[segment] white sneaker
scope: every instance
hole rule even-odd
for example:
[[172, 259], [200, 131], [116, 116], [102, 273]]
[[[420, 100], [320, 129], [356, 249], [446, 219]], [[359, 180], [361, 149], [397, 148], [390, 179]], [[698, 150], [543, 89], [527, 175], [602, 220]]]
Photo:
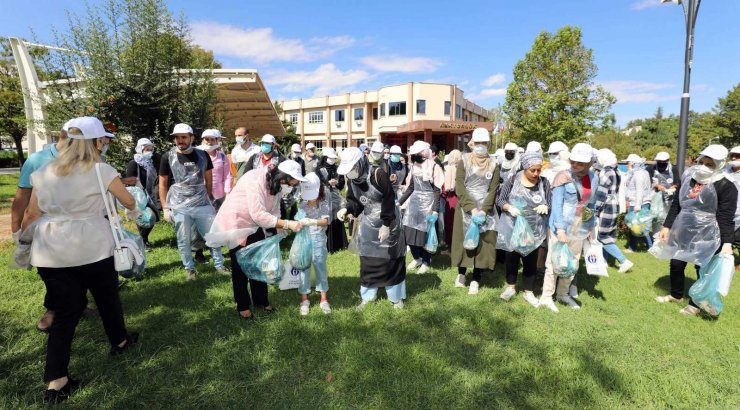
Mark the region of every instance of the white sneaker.
[[515, 287], [507, 286], [505, 290], [501, 293], [500, 298], [506, 301], [509, 301], [512, 297], [516, 295], [516, 291]]
[[559, 302], [566, 304], [573, 309], [580, 309], [580, 307], [571, 296], [567, 295], [561, 295], [563, 296], [558, 295], [556, 298]]
[[479, 291], [479, 283], [476, 281], [471, 281], [471, 282], [469, 286], [469, 290], [468, 294], [471, 295], [477, 295]]
[[533, 292], [529, 291], [525, 291], [523, 296], [524, 300], [525, 300], [533, 306], [536, 307], [540, 306], [539, 305], [539, 299], [535, 296], [534, 296]]
[[416, 273], [419, 274], [424, 274], [428, 272], [430, 268], [429, 267], [427, 264], [422, 264], [420, 268], [418, 269]]
[[544, 306], [556, 313], [560, 312], [559, 311], [558, 307], [555, 305], [551, 297], [544, 297], [544, 296], [540, 298], [538, 306]]
[[578, 292], [577, 286], [571, 284], [569, 288], [568, 296], [569, 296], [576, 299], [579, 297]]
[[687, 306], [680, 310], [679, 312], [682, 314], [689, 316], [694, 316], [700, 313], [700, 309], [696, 307], [689, 305], [687, 305]]
[[459, 274], [458, 274], [456, 279], [454, 283], [454, 286], [457, 288], [463, 288], [465, 287], [466, 279], [465, 275]]
[[319, 306], [322, 311], [327, 315], [332, 313], [332, 311], [328, 301], [324, 300], [326, 301], [322, 301]]
[[372, 301], [368, 300], [362, 300], [362, 302], [354, 309], [358, 312], [360, 312], [364, 310]]
[[306, 300], [300, 303], [300, 314], [303, 316], [305, 316], [309, 314], [310, 301], [308, 300]]
[[400, 300], [400, 301], [393, 303], [392, 301], [393, 308], [396, 309], [402, 309], [404, 308], [404, 304], [403, 300]]
[[408, 264], [406, 268], [408, 272], [409, 271], [414, 270], [421, 265], [421, 259], [415, 260], [417, 259], [413, 260]]
[[671, 295], [665, 295], [663, 296], [659, 296], [654, 299], [659, 303], [665, 303], [674, 302], [679, 303], [683, 301], [683, 299], [678, 299], [674, 297]]
[[629, 271], [634, 265], [634, 263], [628, 260], [625, 260], [625, 262], [621, 263], [619, 268], [618, 271], [620, 273], [625, 273]]

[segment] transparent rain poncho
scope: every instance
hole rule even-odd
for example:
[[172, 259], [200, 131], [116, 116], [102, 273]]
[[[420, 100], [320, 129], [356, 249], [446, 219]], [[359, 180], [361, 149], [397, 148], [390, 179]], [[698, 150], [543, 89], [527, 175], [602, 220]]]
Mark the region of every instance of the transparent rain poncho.
[[435, 194], [432, 182], [428, 181], [423, 181], [422, 175], [412, 175], [413, 191], [408, 198], [406, 202], [407, 207], [403, 215], [402, 225], [420, 231], [427, 231], [427, 222], [426, 217], [434, 211], [433, 207], [435, 199]]
[[[289, 254], [289, 261], [293, 268], [301, 270], [309, 269], [312, 263], [313, 245], [310, 233], [310, 227], [304, 227], [295, 235]], [[303, 209], [299, 209], [296, 214], [294, 219], [299, 221], [304, 218], [306, 218], [306, 214]]]
[[551, 262], [553, 267], [554, 272], [558, 277], [567, 278], [573, 277], [576, 273], [579, 266], [579, 262], [574, 256], [567, 243], [556, 241], [552, 248]]
[[243, 248], [236, 252], [237, 263], [248, 278], [269, 284], [279, 284], [284, 271], [284, 265], [280, 248], [280, 241], [286, 236], [283, 234], [278, 234], [251, 244]]
[[208, 196], [205, 183], [205, 173], [207, 165], [207, 155], [204, 151], [198, 150], [194, 150], [198, 158], [196, 163], [190, 163], [183, 164], [178, 160], [178, 156], [176, 148], [172, 148], [169, 152], [168, 157], [170, 167], [175, 181], [170, 187], [167, 193], [166, 202], [168, 207], [174, 211], [185, 212], [194, 208], [205, 206], [212, 206]]
[[[471, 154], [463, 154], [463, 163], [466, 175], [463, 188], [471, 198], [475, 201], [477, 209], [482, 209], [483, 203], [488, 195], [491, 182], [494, 175], [497, 162], [493, 159], [489, 160], [488, 168], [484, 169], [473, 169], [475, 168], [471, 160]], [[495, 207], [491, 212], [486, 214], [484, 223], [478, 224], [479, 233], [488, 231], [495, 230], [498, 217], [496, 215]], [[471, 223], [471, 215], [467, 213], [462, 212], [463, 230], [467, 232]]]
[[502, 212], [496, 228], [498, 232], [497, 243], [497, 249], [508, 251], [515, 251], [525, 256], [539, 247], [547, 237], [547, 216], [538, 214], [533, 210], [538, 206], [547, 204], [543, 184], [539, 183], [537, 192], [528, 189], [521, 184], [521, 172], [514, 176], [514, 182], [509, 197], [509, 203], [521, 211], [521, 215], [516, 218], [512, 217], [508, 212]]
[[717, 254], [712, 257], [708, 264], [701, 267], [700, 274], [700, 278], [689, 288], [689, 295], [694, 303], [707, 313], [713, 316], [719, 316], [723, 309], [722, 296], [726, 296], [729, 290], [729, 286], [735, 269], [733, 255]]

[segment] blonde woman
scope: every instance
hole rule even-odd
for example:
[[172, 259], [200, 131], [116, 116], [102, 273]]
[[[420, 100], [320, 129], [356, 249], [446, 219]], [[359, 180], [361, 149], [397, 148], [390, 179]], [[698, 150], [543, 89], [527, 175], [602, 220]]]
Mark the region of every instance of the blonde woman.
[[69, 377], [68, 370], [73, 335], [82, 312], [86, 289], [90, 290], [96, 302], [105, 331], [111, 346], [110, 355], [119, 354], [138, 340], [138, 333], [127, 333], [118, 291], [113, 255], [114, 241], [108, 221], [103, 216], [106, 212], [94, 165], [100, 163], [100, 173], [105, 186], [126, 208], [127, 217], [134, 219], [140, 215], [133, 198], [126, 190], [116, 170], [102, 161], [100, 151], [105, 142], [103, 138], [105, 131], [101, 122], [93, 117], [80, 117], [71, 121], [68, 131], [69, 141], [55, 160], [32, 174], [33, 190], [23, 223], [24, 231], [33, 223], [35, 231], [31, 245], [31, 264], [37, 268], [55, 305], [55, 319], [49, 330], [44, 378], [48, 385], [43, 399], [48, 402], [59, 402], [67, 399], [80, 384]]

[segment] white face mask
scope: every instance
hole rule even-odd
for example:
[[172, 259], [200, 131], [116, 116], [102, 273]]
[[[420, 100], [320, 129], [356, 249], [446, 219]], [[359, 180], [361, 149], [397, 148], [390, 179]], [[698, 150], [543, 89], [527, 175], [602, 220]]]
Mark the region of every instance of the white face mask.
[[220, 147], [220, 144], [216, 144], [218, 145], [201, 145], [200, 149], [207, 152], [212, 152], [216, 150]]
[[290, 194], [293, 190], [293, 187], [288, 184], [281, 184], [281, 192], [282, 196], [286, 196]]
[[146, 151], [142, 153], [142, 157], [145, 159], [151, 159], [153, 155], [153, 151]]
[[372, 152], [371, 151], [370, 156], [374, 161], [378, 161], [382, 158], [383, 154], [378, 152]]
[[107, 151], [108, 150], [110, 145], [108, 143], [101, 148], [100, 153], [101, 155], [105, 155]]
[[734, 161], [730, 161], [729, 164], [731, 167], [736, 168], [740, 167], [740, 160], [732, 160]]
[[243, 137], [236, 137], [236, 143], [237, 145], [241, 145], [245, 143], [245, 138]]
[[705, 165], [697, 165], [694, 172], [693, 179], [702, 184], [706, 184], [709, 183], [711, 178], [714, 174], [714, 170]]
[[390, 158], [390, 154], [384, 154], [383, 157], [386, 161], [387, 160]]
[[475, 155], [480, 157], [484, 157], [488, 155], [488, 147], [485, 145], [475, 145], [473, 151]]
[[336, 159], [332, 158], [327, 158], [326, 162], [327, 162], [328, 165], [335, 165], [336, 163]]
[[359, 177], [359, 171], [355, 169], [352, 169], [351, 171], [346, 174], [346, 176], [349, 180], [353, 180]]

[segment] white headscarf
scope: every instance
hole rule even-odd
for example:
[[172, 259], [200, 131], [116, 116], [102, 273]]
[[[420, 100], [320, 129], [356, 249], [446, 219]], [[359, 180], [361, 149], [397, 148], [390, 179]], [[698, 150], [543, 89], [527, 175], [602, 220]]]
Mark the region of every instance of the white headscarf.
[[151, 194], [157, 194], [152, 191], [156, 182], [157, 172], [155, 168], [151, 157], [147, 158], [143, 157], [144, 148], [151, 145], [152, 146], [154, 145], [150, 139], [146, 138], [140, 138], [138, 141], [135, 149], [134, 160], [137, 164], [146, 170], [147, 177], [147, 181], [141, 181], [144, 185], [147, 191]]

